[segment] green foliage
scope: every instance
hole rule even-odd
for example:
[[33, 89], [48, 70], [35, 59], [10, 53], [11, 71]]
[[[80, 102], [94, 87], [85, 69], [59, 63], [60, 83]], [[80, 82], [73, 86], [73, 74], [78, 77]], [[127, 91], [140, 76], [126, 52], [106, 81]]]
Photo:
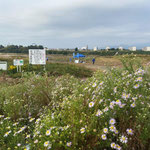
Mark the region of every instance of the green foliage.
[[[131, 67], [120, 70], [118, 69], [111, 69], [110, 71], [96, 72], [92, 77], [85, 80], [80, 80], [72, 76], [50, 77], [46, 74], [42, 76], [30, 73], [25, 73], [22, 83], [7, 87], [0, 87], [0, 120], [1, 118], [0, 129], [1, 133], [0, 140], [0, 147], [3, 149], [21, 149], [28, 148], [38, 150], [42, 149], [71, 150], [83, 150], [120, 149], [119, 147], [125, 150], [127, 149], [132, 150], [134, 149], [139, 150], [149, 150], [150, 128], [150, 104], [149, 100], [150, 96], [150, 85], [149, 68], [137, 68], [131, 63]], [[124, 62], [125, 65], [128, 61]]]
[[0, 53], [28, 53], [28, 50], [31, 49], [41, 49], [45, 48], [41, 45], [32, 45], [25, 47], [27, 46], [18, 45], [20, 46], [16, 45], [8, 45], [5, 47], [1, 45], [0, 46]]
[[[102, 49], [98, 51], [83, 51], [82, 53], [85, 55], [91, 55], [108, 56], [113, 56], [117, 54], [118, 55], [135, 54], [146, 55], [150, 55], [150, 52], [143, 51], [141, 50], [133, 51], [125, 50], [121, 51], [118, 49], [112, 48], [108, 51], [107, 51], [104, 49]], [[17, 45], [8, 45], [5, 47], [2, 45], [0, 45], [0, 53], [19, 53], [28, 54], [28, 50], [31, 49], [43, 49], [45, 48], [41, 45], [31, 45], [27, 46]], [[48, 51], [47, 50], [47, 54], [57, 54], [68, 55], [72, 55], [73, 51], [68, 50], [70, 49], [60, 50], [54, 50], [52, 49]], [[76, 46], [75, 51], [78, 51], [78, 49]]]
[[75, 51], [78, 51], [78, 48], [76, 46]]
[[[35, 72], [33, 73], [44, 75], [46, 72], [48, 75], [49, 76], [60, 76], [70, 74], [68, 75], [73, 75], [74, 77], [81, 78], [91, 77], [93, 73], [92, 71], [84, 67], [74, 65], [70, 64], [50, 63], [52, 64], [47, 64], [46, 67], [41, 65], [36, 65], [26, 64], [22, 66], [22, 71], [25, 72]], [[16, 67], [14, 67], [10, 66], [11, 69], [8, 70], [8, 74], [12, 77], [16, 78], [17, 77], [21, 77], [22, 74], [21, 73], [17, 73], [17, 71]]]
[[[99, 51], [82, 51], [81, 53], [86, 56], [91, 55], [106, 56], [115, 56], [116, 54], [119, 55], [136, 54], [143, 55], [150, 55], [150, 52], [143, 51], [139, 50], [140, 51], [136, 51], [122, 50], [124, 51], [112, 50], [107, 51], [105, 50], [101, 50]], [[72, 55], [73, 51], [69, 51], [63, 50], [61, 51], [51, 50], [46, 52], [48, 53], [46, 54], [57, 54], [68, 55]]]
[[46, 70], [49, 75], [52, 75], [57, 76], [69, 74], [74, 76], [77, 77], [81, 78], [90, 77], [92, 76], [92, 71], [88, 69], [87, 69], [84, 67], [74, 65], [70, 64], [62, 64], [58, 63], [54, 64], [56, 63], [50, 63], [52, 64], [48, 64], [46, 67]]
[[137, 59], [135, 55], [125, 55], [122, 57], [120, 57], [120, 61], [121, 61], [124, 67], [124, 70], [126, 70], [130, 72], [131, 73], [133, 73], [136, 69], [141, 68], [143, 68], [141, 64], [141, 61], [138, 57]]

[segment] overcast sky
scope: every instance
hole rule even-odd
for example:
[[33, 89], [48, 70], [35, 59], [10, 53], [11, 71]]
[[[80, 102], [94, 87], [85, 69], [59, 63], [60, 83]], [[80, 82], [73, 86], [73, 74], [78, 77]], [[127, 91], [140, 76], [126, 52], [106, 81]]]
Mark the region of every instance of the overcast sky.
[[122, 47], [136, 46], [140, 48], [144, 46], [150, 46], [150, 0], [0, 0], [0, 44], [5, 45], [11, 44], [24, 45], [30, 45], [34, 43], [38, 45], [43, 45], [50, 48], [67, 48], [82, 47], [88, 45], [91, 49], [95, 46], [102, 48], [108, 46], [113, 47], [124, 46]]

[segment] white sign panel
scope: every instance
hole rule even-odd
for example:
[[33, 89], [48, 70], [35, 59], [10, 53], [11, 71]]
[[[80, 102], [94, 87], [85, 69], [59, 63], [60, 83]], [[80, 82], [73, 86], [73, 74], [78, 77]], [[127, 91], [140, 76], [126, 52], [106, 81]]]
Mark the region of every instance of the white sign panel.
[[75, 63], [79, 63], [79, 60], [75, 60]]
[[23, 59], [14, 59], [13, 62], [14, 66], [22, 66], [24, 64]]
[[0, 70], [7, 70], [7, 62], [3, 61], [0, 61]]
[[45, 65], [46, 63], [46, 54], [45, 49], [41, 50], [42, 49], [29, 49], [29, 64], [30, 64], [36, 65], [35, 64], [39, 65], [37, 64], [41, 65]]

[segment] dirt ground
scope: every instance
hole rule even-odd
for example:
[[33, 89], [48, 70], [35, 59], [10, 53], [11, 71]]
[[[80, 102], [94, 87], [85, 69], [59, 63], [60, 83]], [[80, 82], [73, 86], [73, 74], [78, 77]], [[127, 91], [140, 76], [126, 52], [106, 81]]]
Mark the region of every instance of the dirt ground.
[[[122, 59], [122, 56], [98, 56], [90, 55], [80, 59], [81, 60], [85, 63], [80, 63], [75, 65], [78, 65], [85, 66], [85, 67], [93, 70], [97, 70], [99, 69], [103, 70], [107, 68], [116, 67], [122, 67], [122, 64], [120, 59]], [[51, 54], [53, 55], [49, 55], [45, 56], [48, 57], [48, 62], [46, 63], [68, 63], [75, 64], [72, 55], [57, 55]], [[24, 62], [27, 63], [28, 63], [28, 55], [26, 54], [8, 54], [0, 53], [0, 61], [5, 61], [3, 60], [10, 62], [8, 63], [9, 65], [13, 64], [13, 59], [24, 59]], [[150, 63], [150, 55], [139, 55], [135, 57], [138, 58], [141, 62], [141, 63], [145, 65], [146, 64]], [[96, 60], [94, 66], [92, 63], [92, 59], [95, 58]], [[70, 63], [70, 59], [71, 57], [71, 61]]]
[[[85, 63], [80, 63], [75, 65], [78, 65], [83, 66], [90, 69], [94, 70], [94, 71], [99, 69], [101, 70], [105, 70], [112, 67], [117, 67], [121, 68], [123, 66], [121, 60], [124, 57], [122, 56], [95, 56], [90, 55], [80, 59], [81, 60]], [[56, 55], [49, 55], [47, 56], [49, 60], [48, 61], [49, 63], [53, 62], [51, 63], [67, 63], [76, 64], [74, 62], [74, 58], [73, 60], [72, 56]], [[150, 63], [150, 57], [149, 55], [143, 56], [145, 55], [137, 56], [134, 58], [137, 59], [142, 63], [140, 64], [146, 65], [146, 64]], [[94, 66], [92, 63], [92, 59], [95, 58], [95, 61], [96, 59]], [[71, 57], [71, 61], [70, 63], [70, 59]]]

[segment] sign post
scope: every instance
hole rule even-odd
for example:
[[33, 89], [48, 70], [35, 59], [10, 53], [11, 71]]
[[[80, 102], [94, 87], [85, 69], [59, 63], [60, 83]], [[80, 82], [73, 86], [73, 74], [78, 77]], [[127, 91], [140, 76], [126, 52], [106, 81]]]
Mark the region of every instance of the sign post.
[[23, 59], [14, 59], [13, 62], [14, 66], [17, 66], [17, 72], [19, 72], [20, 71], [21, 73], [21, 65], [22, 67], [24, 63]]

